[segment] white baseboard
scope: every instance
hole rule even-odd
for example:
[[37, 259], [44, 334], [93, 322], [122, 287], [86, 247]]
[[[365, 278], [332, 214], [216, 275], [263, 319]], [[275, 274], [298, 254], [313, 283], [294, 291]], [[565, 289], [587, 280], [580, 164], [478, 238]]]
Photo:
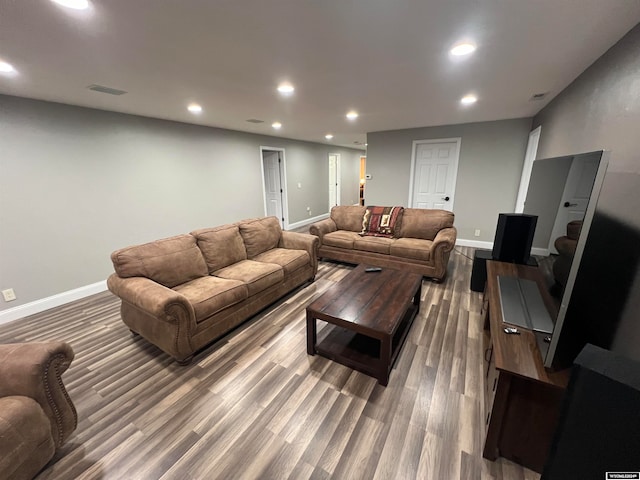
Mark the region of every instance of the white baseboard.
[[481, 241], [477, 240], [457, 239], [456, 241], [456, 245], [461, 246], [492, 250], [493, 248], [493, 242]]
[[546, 257], [550, 255], [550, 251], [548, 248], [544, 248], [534, 247], [531, 250], [531, 254], [533, 255]]
[[[493, 250], [493, 242], [482, 241], [462, 239], [456, 239], [456, 245], [460, 246], [471, 247], [489, 250]], [[536, 247], [531, 248], [531, 255], [541, 256], [545, 256], [545, 257], [550, 255], [549, 249]]]
[[324, 214], [291, 224], [288, 225], [288, 230], [292, 230], [297, 229], [316, 222], [320, 221], [329, 217], [329, 213], [325, 213], [327, 214]]
[[106, 279], [99, 282], [68, 291], [5, 310], [0, 312], [0, 325], [14, 321], [52, 308], [57, 307], [88, 296], [108, 290], [107, 289]]

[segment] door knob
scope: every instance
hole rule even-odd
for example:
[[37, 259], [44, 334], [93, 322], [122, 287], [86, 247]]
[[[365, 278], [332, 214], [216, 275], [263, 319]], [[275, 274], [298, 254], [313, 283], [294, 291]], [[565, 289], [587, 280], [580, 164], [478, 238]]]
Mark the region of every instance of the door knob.
[[446, 201], [449, 201], [450, 199], [450, 197], [448, 196], [441, 198]]
[[567, 202], [564, 203], [564, 207], [565, 207], [569, 208], [567, 207], [577, 206], [577, 203], [571, 203], [567, 201]]

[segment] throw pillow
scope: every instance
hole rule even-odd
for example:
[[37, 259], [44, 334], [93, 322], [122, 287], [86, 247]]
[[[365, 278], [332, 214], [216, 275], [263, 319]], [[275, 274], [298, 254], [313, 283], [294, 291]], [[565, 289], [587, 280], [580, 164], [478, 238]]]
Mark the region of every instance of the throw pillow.
[[395, 229], [397, 225], [404, 208], [400, 206], [387, 207], [375, 206], [368, 206], [363, 217], [362, 231], [360, 233], [361, 236], [373, 236], [390, 238], [394, 237]]

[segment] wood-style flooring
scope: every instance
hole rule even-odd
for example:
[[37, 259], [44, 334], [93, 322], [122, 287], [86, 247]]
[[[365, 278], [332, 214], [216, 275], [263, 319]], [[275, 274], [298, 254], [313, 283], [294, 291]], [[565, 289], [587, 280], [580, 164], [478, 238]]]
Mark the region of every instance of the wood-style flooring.
[[540, 476], [502, 458], [493, 463], [482, 458], [485, 428], [481, 295], [469, 290], [473, 249], [457, 246], [451, 257], [448, 277], [440, 285], [424, 279], [421, 307], [385, 388], [372, 378], [324, 358], [306, 354], [305, 305], [350, 271], [350, 266], [322, 261], [316, 281], [285, 298], [196, 356], [191, 366], [182, 367], [139, 336], [132, 336], [119, 317], [119, 299], [106, 292], [0, 327], [0, 343], [38, 341], [57, 339], [69, 342], [77, 355], [63, 379], [79, 413], [78, 428], [37, 479], [272, 479], [449, 479], [534, 480]]

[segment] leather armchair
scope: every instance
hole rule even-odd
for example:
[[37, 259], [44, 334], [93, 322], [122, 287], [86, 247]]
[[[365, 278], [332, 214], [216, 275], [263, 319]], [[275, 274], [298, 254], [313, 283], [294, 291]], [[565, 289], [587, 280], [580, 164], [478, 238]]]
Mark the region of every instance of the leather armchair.
[[0, 478], [8, 480], [31, 479], [45, 466], [77, 426], [77, 412], [62, 382], [61, 375], [66, 371], [74, 357], [73, 349], [65, 342], [42, 342], [40, 343], [8, 344], [0, 345]]

